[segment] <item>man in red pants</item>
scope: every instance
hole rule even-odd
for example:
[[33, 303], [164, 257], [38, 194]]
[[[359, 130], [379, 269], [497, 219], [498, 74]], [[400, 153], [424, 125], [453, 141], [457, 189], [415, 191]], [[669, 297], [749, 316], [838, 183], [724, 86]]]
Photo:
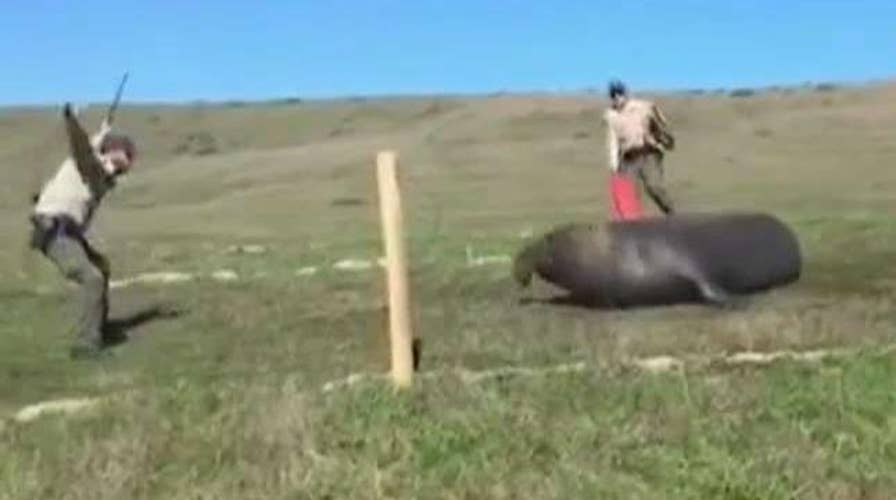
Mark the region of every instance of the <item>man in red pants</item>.
[[611, 106], [605, 111], [603, 119], [607, 129], [607, 145], [611, 172], [611, 194], [613, 198], [614, 219], [628, 219], [640, 217], [643, 213], [637, 195], [635, 179], [640, 180], [648, 194], [664, 214], [674, 213], [672, 201], [663, 184], [663, 159], [665, 151], [674, 149], [675, 141], [668, 129], [668, 123], [658, 107], [650, 101], [629, 98], [625, 85], [617, 80], [612, 80], [608, 90]]

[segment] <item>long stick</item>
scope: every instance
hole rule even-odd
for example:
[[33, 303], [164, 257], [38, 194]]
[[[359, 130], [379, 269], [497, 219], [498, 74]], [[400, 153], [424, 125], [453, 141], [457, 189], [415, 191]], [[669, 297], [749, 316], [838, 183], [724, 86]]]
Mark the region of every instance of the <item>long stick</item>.
[[114, 98], [107, 111], [105, 120], [107, 124], [111, 125], [114, 120], [114, 116], [120, 101], [126, 83], [130, 72], [125, 72], [120, 82], [118, 87]]
[[396, 173], [396, 154], [391, 151], [381, 151], [377, 157], [377, 171], [382, 231], [386, 254], [388, 288], [392, 378], [398, 388], [408, 388], [412, 383], [413, 369], [412, 335], [409, 310], [410, 302], [407, 269], [406, 249], [403, 235], [401, 202]]

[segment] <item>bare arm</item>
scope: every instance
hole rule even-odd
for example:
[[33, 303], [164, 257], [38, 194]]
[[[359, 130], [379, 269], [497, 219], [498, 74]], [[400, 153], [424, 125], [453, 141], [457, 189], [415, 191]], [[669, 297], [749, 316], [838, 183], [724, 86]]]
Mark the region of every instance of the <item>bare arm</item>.
[[90, 140], [91, 144], [95, 150], [98, 150], [102, 141], [105, 137], [111, 130], [111, 127], [109, 123], [108, 118], [104, 118], [102, 122], [99, 130], [92, 136]]
[[618, 142], [609, 114], [604, 114], [604, 125], [606, 128], [606, 145], [610, 169], [614, 172], [618, 170], [619, 164], [619, 151]]
[[64, 115], [70, 150], [74, 161], [80, 174], [95, 195], [103, 193], [106, 189], [106, 172], [94, 149], [93, 141], [101, 141], [107, 130], [108, 125], [104, 123], [105, 127], [101, 127], [100, 132], [91, 139], [82, 128], [73, 113], [70, 104], [66, 103], [64, 110]]

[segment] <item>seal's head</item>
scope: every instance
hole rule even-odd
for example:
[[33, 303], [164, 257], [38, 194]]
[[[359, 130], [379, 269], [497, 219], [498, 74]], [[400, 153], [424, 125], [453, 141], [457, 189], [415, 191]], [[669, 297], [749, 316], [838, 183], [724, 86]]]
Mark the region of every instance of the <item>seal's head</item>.
[[520, 287], [525, 288], [529, 286], [531, 282], [533, 274], [542, 260], [549, 255], [549, 246], [545, 238], [541, 238], [526, 245], [516, 256], [513, 263], [513, 275], [514, 279]]
[[526, 245], [516, 256], [513, 267], [513, 275], [516, 282], [522, 287], [526, 287], [531, 283], [532, 275], [536, 273], [549, 281], [562, 283], [575, 282], [575, 288], [590, 288], [597, 277], [594, 273], [583, 273], [581, 267], [597, 266], [603, 261], [608, 251], [609, 237], [603, 225], [580, 224], [572, 223], [558, 227]]

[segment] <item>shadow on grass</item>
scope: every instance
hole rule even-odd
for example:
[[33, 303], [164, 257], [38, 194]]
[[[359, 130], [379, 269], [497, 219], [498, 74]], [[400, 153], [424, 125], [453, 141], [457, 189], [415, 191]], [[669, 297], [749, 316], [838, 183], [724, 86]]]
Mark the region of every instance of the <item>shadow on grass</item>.
[[601, 311], [616, 311], [665, 308], [678, 304], [676, 303], [655, 303], [635, 304], [615, 303], [607, 301], [596, 300], [592, 300], [569, 294], [560, 293], [546, 297], [526, 297], [519, 299], [519, 303], [524, 306], [537, 305], [557, 306], [568, 308], [587, 309]]
[[668, 309], [685, 307], [698, 308], [705, 308], [713, 310], [743, 310], [749, 308], [751, 301], [748, 295], [739, 295], [730, 303], [723, 306], [714, 305], [697, 299], [685, 298], [680, 300], [660, 301], [645, 303], [613, 303], [606, 301], [598, 301], [585, 299], [569, 294], [558, 294], [546, 298], [526, 297], [519, 299], [519, 304], [523, 306], [539, 305], [554, 306], [576, 309], [585, 309], [597, 311], [627, 311]]
[[120, 318], [113, 319], [109, 319], [106, 324], [103, 333], [107, 343], [111, 345], [119, 345], [129, 340], [129, 332], [149, 323], [161, 320], [172, 319], [178, 318], [184, 314], [184, 310], [162, 305], [154, 305]]

